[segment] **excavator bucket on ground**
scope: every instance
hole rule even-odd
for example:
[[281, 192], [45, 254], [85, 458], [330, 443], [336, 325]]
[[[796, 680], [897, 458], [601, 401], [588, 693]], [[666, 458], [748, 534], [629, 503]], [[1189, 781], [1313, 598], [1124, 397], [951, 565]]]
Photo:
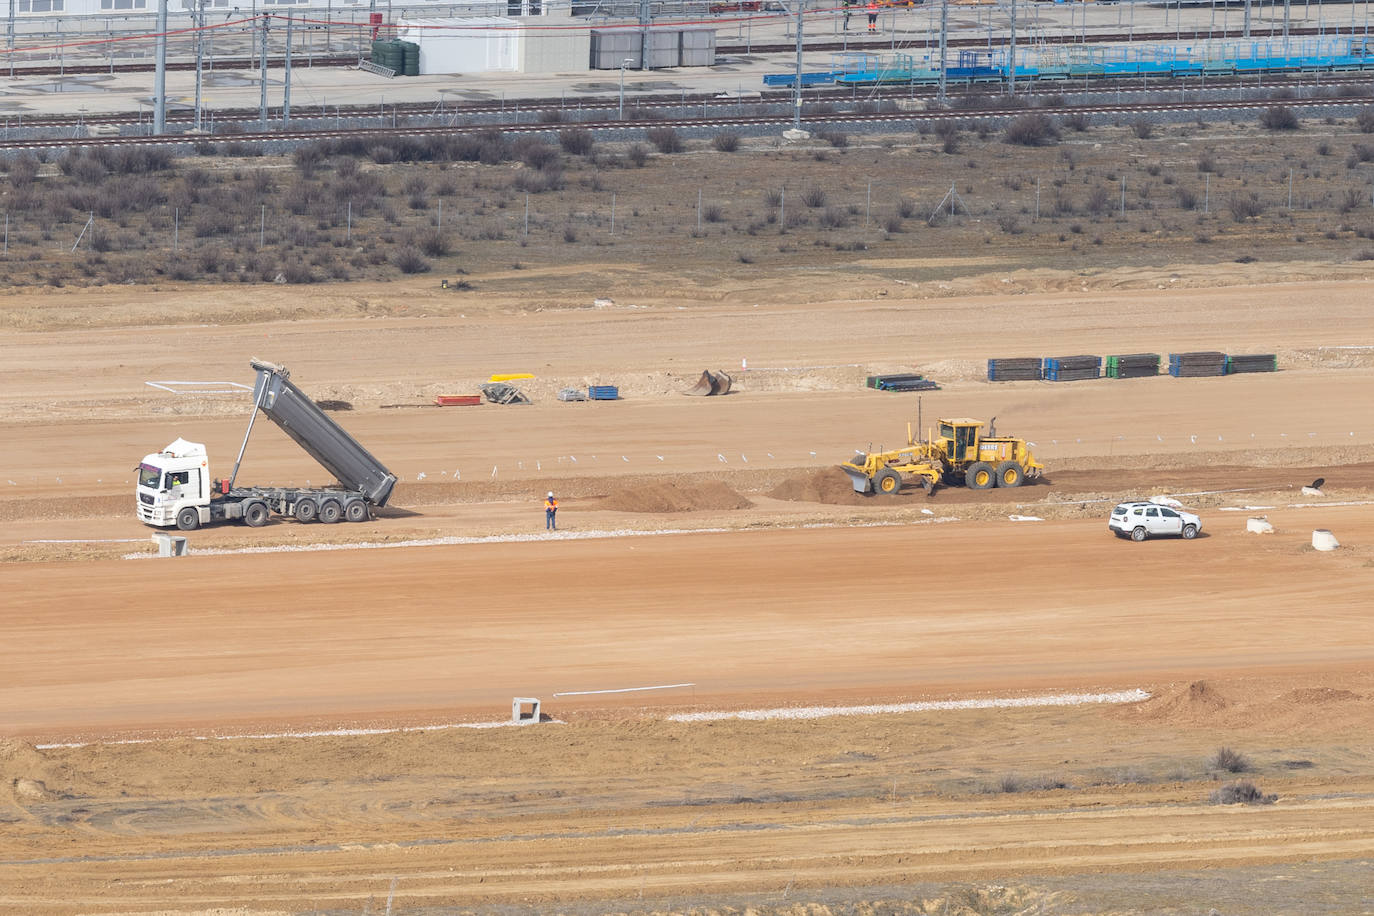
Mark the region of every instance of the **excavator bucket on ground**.
[[694, 386], [682, 393], [691, 396], [709, 396], [722, 395], [728, 393], [732, 386], [732, 378], [723, 371], [704, 370]]

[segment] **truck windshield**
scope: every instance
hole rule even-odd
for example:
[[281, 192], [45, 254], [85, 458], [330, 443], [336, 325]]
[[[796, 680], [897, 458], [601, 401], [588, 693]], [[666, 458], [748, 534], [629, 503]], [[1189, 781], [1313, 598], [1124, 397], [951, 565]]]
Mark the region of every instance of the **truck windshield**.
[[158, 488], [162, 473], [161, 469], [157, 467], [144, 464], [140, 464], [138, 486], [154, 489]]

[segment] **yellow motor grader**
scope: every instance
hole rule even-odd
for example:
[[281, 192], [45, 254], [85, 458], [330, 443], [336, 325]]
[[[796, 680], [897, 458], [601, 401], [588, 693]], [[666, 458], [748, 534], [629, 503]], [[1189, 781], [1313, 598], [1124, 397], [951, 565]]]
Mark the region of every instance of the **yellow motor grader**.
[[915, 439], [909, 424], [907, 446], [898, 449], [869, 453], [860, 452], [839, 466], [851, 477], [855, 492], [896, 494], [908, 483], [921, 485], [929, 495], [937, 485], [964, 485], [971, 489], [1021, 486], [1025, 480], [1039, 477], [1044, 467], [1034, 459], [1025, 439], [995, 435], [995, 418], [988, 423], [989, 433], [982, 436], [983, 421], [964, 418], [938, 420], [938, 435], [928, 435], [924, 441]]

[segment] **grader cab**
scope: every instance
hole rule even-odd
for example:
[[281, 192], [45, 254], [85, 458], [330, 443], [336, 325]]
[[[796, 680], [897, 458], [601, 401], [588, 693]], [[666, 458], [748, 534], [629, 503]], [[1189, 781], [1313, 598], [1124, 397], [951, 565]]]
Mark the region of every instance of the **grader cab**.
[[938, 484], [962, 485], [979, 490], [995, 487], [1019, 487], [1028, 479], [1038, 478], [1044, 469], [1034, 458], [1025, 440], [1013, 437], [997, 436], [993, 424], [989, 423], [989, 435], [982, 435], [983, 421], [962, 418], [938, 420], [936, 431], [923, 440], [917, 440], [908, 426], [908, 445], [899, 449], [859, 454], [839, 466], [851, 477], [855, 492], [896, 494], [907, 484], [921, 485], [929, 495]]

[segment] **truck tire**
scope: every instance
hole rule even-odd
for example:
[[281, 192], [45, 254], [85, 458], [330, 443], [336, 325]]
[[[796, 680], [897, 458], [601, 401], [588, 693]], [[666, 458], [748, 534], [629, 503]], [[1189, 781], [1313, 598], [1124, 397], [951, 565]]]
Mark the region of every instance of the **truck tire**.
[[260, 501], [253, 501], [245, 505], [243, 511], [243, 521], [246, 526], [256, 528], [263, 527], [267, 523], [270, 513], [266, 504]]
[[333, 499], [326, 499], [320, 503], [319, 507], [318, 518], [321, 523], [326, 524], [334, 524], [339, 522], [342, 517], [342, 508], [339, 502]]
[[1025, 478], [1024, 469], [1014, 461], [1007, 460], [999, 464], [996, 470], [998, 487], [1013, 488], [1021, 486]]
[[902, 485], [900, 475], [895, 471], [889, 468], [878, 472], [873, 479], [873, 492], [891, 495], [895, 495], [900, 492]]
[[1131, 539], [1136, 542], [1142, 542], [1146, 540], [1148, 535], [1147, 530], [1142, 526], [1133, 529], [1131, 533]]
[[992, 488], [996, 483], [997, 479], [995, 471], [989, 463], [980, 461], [972, 464], [967, 470], [965, 476], [965, 484], [969, 489], [984, 490]]
[[347, 521], [351, 523], [360, 523], [368, 520], [369, 514], [367, 504], [363, 500], [355, 499], [345, 503], [344, 508], [344, 515]]
[[179, 530], [186, 531], [193, 531], [198, 529], [200, 525], [200, 517], [198, 509], [188, 505], [178, 512], [176, 519], [176, 526]]
[[319, 506], [311, 499], [306, 498], [298, 501], [295, 505], [293, 514], [296, 519], [301, 522], [308, 523], [315, 520], [319, 512]]

